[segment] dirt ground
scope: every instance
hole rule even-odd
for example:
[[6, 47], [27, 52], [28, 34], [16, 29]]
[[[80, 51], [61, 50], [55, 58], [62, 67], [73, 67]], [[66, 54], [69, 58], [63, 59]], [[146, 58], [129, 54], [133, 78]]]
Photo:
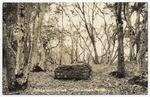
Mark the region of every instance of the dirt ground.
[[117, 66], [113, 64], [114, 65], [109, 66], [106, 64], [100, 64], [98, 65], [92, 64], [92, 70], [93, 70], [91, 78], [88, 80], [81, 80], [77, 81], [71, 80], [58, 80], [53, 78], [54, 74], [54, 69], [58, 66], [54, 65], [50, 65], [48, 66], [48, 70], [45, 72], [31, 72], [29, 76], [29, 80], [27, 89], [14, 92], [8, 92], [7, 88], [6, 77], [6, 70], [7, 69], [3, 68], [3, 94], [9, 95], [12, 94], [30, 95], [34, 94], [35, 95], [57, 95], [62, 95], [67, 94], [72, 95], [87, 95], [85, 94], [92, 95], [135, 95], [147, 95], [148, 93], [148, 88], [146, 87], [141, 86], [137, 85], [130, 85], [128, 82], [129, 79], [133, 77], [134, 74], [133, 73], [135, 70], [136, 64], [132, 64], [126, 63], [126, 70], [127, 74], [126, 78], [122, 78], [122, 79], [115, 78], [109, 75], [110, 72], [116, 70], [116, 68]]

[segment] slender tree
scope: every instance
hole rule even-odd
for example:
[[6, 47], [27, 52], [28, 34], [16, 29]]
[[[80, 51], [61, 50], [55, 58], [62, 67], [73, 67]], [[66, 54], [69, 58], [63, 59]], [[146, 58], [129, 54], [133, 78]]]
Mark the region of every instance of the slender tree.
[[124, 37], [123, 31], [123, 27], [122, 12], [122, 5], [124, 4], [120, 3], [115, 3], [116, 17], [117, 30], [117, 34], [118, 46], [118, 60], [117, 71], [111, 72], [112, 75], [118, 78], [124, 78], [125, 76], [125, 70], [124, 55], [124, 47], [123, 43], [124, 45], [123, 41]]
[[122, 76], [123, 78], [125, 74], [125, 70], [124, 57], [124, 47], [123, 43], [124, 45], [123, 40], [124, 36], [123, 32], [123, 28], [122, 13], [122, 3], [115, 3], [116, 11], [116, 19], [117, 27], [118, 33], [117, 31], [118, 35], [117, 33], [118, 41], [118, 65], [117, 69], [118, 71]]

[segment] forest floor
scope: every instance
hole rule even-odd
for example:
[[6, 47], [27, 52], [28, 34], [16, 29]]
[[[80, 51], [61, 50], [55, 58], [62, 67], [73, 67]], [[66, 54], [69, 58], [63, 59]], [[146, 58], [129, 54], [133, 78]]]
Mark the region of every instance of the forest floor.
[[46, 94], [51, 95], [63, 95], [67, 94], [72, 95], [86, 95], [84, 94], [93, 95], [135, 95], [147, 95], [148, 93], [148, 88], [146, 87], [141, 86], [137, 85], [130, 85], [128, 82], [128, 80], [134, 76], [133, 72], [135, 71], [136, 64], [133, 65], [129, 63], [126, 63], [126, 68], [127, 74], [126, 78], [119, 79], [117, 78], [112, 77], [114, 76], [109, 75], [110, 72], [115, 71], [117, 66], [113, 64], [113, 65], [108, 66], [107, 64], [101, 64], [97, 65], [93, 64], [92, 67], [93, 72], [91, 78], [88, 80], [80, 80], [76, 81], [72, 80], [58, 80], [53, 78], [54, 73], [54, 69], [58, 66], [54, 65], [49, 65], [49, 69], [45, 72], [31, 72], [29, 76], [29, 80], [27, 89], [13, 92], [8, 92], [6, 82], [6, 70], [7, 69], [3, 68], [3, 94], [9, 95], [13, 94], [30, 95], [34, 94], [35, 95], [42, 95]]

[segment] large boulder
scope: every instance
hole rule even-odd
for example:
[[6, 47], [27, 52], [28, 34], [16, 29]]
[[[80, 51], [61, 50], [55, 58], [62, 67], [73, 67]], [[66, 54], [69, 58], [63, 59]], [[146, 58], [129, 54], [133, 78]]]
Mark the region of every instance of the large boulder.
[[92, 69], [91, 69], [90, 65], [86, 64], [81, 64], [83, 65], [62, 65], [58, 67], [54, 70], [54, 75], [55, 79], [59, 79], [70, 80], [74, 79], [72, 80], [86, 80], [90, 78], [91, 73]]

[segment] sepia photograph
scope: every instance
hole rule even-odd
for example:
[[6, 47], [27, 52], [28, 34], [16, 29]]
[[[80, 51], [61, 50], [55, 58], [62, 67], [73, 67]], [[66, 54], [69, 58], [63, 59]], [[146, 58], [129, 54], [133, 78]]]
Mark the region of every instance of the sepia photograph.
[[43, 2], [3, 2], [2, 5], [2, 56], [2, 94], [5, 95], [148, 95], [148, 2]]

